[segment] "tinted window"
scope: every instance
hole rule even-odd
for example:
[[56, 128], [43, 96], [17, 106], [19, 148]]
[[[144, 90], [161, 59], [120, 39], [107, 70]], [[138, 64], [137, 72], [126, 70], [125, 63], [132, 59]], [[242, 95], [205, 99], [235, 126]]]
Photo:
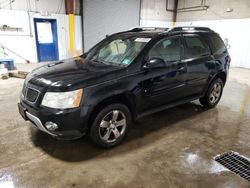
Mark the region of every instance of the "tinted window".
[[215, 54], [220, 54], [226, 51], [226, 48], [224, 43], [221, 38], [218, 35], [214, 34], [210, 34], [212, 35], [208, 35], [209, 40], [211, 44], [212, 53]]
[[154, 58], [160, 58], [164, 60], [166, 62], [172, 62], [180, 60], [180, 39], [178, 38], [172, 38], [168, 39], [164, 39], [155, 44], [152, 48], [149, 53], [149, 59]]
[[186, 46], [185, 47], [185, 58], [192, 58], [197, 57], [208, 54], [208, 49], [207, 47], [201, 40], [198, 36], [185, 36], [184, 38]]

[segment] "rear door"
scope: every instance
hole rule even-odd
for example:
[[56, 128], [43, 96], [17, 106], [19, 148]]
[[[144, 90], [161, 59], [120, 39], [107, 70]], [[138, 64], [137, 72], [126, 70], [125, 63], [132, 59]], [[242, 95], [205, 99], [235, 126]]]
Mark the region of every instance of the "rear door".
[[[214, 33], [210, 33], [206, 35], [207, 41], [211, 48], [212, 53], [214, 58], [215, 64], [218, 66], [215, 68], [220, 69], [221, 72], [222, 71], [228, 72], [228, 71], [230, 64], [231, 59], [228, 52], [226, 47], [224, 43], [218, 34]], [[215, 69], [214, 71], [216, 71]], [[219, 67], [221, 68], [218, 68]]]
[[195, 34], [184, 34], [182, 38], [184, 46], [184, 56], [183, 63], [184, 61], [187, 65], [186, 83], [187, 89], [186, 93], [188, 98], [189, 97], [199, 95], [203, 92], [204, 87], [205, 87], [209, 77], [211, 71], [214, 67], [213, 59], [210, 52], [209, 48], [205, 41], [199, 35]]
[[143, 95], [142, 108], [143, 110], [147, 110], [177, 101], [185, 96], [185, 78], [187, 70], [186, 63], [181, 61], [181, 36], [173, 36], [175, 37], [170, 37], [162, 39], [153, 46], [149, 51], [147, 59], [149, 60], [153, 58], [159, 58], [164, 60], [166, 65], [165, 67], [157, 68], [153, 68], [145, 73], [143, 84], [144, 91]]

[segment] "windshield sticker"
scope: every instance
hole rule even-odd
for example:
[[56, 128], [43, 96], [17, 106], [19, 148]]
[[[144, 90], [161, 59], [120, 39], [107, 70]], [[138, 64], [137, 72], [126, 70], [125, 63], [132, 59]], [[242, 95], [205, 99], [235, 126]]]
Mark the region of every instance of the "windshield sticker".
[[137, 38], [136, 37], [135, 42], [142, 42], [147, 43], [152, 39], [150, 38]]

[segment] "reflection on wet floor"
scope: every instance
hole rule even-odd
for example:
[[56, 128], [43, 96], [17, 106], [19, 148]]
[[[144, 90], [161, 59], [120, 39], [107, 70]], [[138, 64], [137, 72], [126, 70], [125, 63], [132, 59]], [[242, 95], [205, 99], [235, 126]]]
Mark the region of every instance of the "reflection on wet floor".
[[249, 187], [250, 185], [247, 181], [235, 175], [214, 161], [213, 157], [221, 153], [232, 150], [240, 153], [250, 158], [250, 87], [230, 80], [226, 85], [222, 99], [217, 108], [208, 110], [204, 108], [196, 101], [157, 113], [144, 118], [134, 123], [126, 140], [119, 146], [110, 150], [105, 150], [94, 147], [86, 138], [74, 141], [63, 141], [57, 140], [33, 128], [28, 122], [24, 122], [18, 114], [16, 106], [18, 95], [12, 88], [21, 87], [21, 83], [13, 82], [6, 86], [6, 90], [1, 90], [1, 100], [0, 113], [6, 114], [0, 117], [0, 188], [13, 187], [107, 187], [196, 187]]
[[203, 159], [199, 156], [199, 153], [185, 153], [184, 156], [183, 156], [180, 157], [181, 161], [180, 161], [185, 169], [186, 167], [186, 170], [184, 169], [187, 173], [206, 173], [215, 174], [219, 174], [225, 171], [229, 171], [228, 169], [222, 166], [216, 162], [212, 159], [208, 161]]
[[8, 174], [2, 173], [4, 174], [0, 174], [0, 188], [15, 188], [13, 181], [10, 175]]

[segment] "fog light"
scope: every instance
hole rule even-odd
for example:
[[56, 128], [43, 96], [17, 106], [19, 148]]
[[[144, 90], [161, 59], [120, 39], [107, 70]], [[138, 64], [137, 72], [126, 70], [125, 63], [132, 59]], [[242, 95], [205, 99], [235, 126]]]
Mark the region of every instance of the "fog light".
[[55, 123], [51, 122], [46, 122], [45, 125], [46, 128], [51, 131], [55, 131], [58, 127], [59, 126]]

